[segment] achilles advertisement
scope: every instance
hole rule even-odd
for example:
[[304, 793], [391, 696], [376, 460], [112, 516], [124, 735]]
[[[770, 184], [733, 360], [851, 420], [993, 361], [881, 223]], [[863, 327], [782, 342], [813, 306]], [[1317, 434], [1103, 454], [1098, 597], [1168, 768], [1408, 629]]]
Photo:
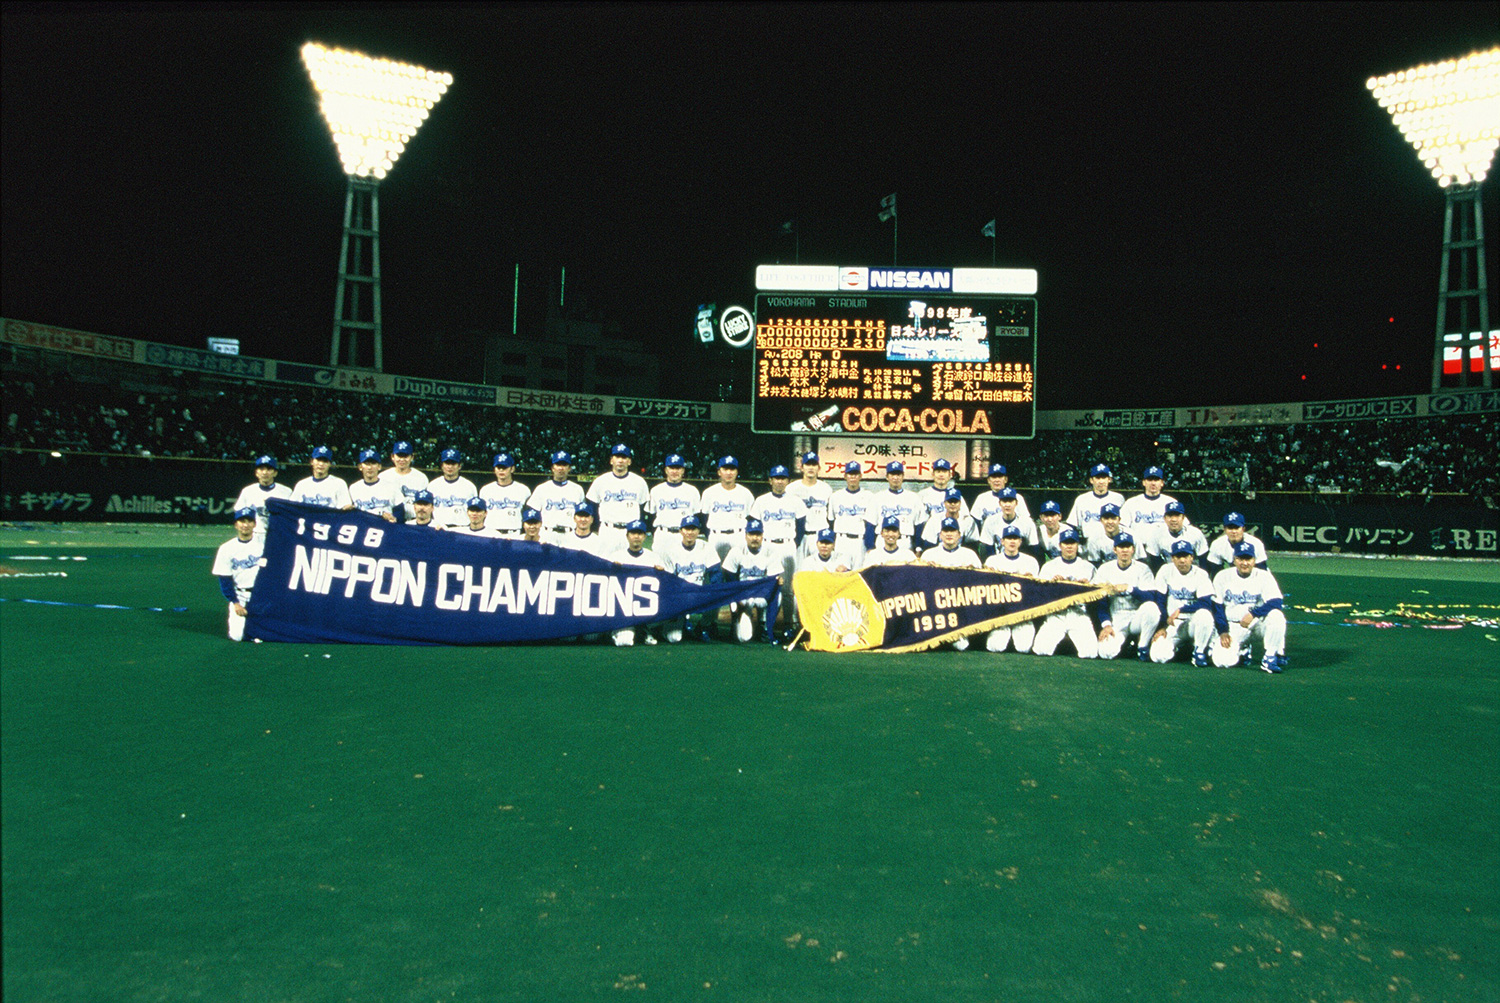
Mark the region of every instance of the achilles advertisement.
[[774, 579], [695, 586], [667, 572], [622, 565], [548, 544], [472, 538], [419, 527], [393, 524], [359, 511], [341, 512], [272, 499], [263, 563], [247, 608], [246, 637], [265, 641], [477, 645], [553, 640], [653, 623], [750, 599], [769, 600], [773, 618], [779, 591]]

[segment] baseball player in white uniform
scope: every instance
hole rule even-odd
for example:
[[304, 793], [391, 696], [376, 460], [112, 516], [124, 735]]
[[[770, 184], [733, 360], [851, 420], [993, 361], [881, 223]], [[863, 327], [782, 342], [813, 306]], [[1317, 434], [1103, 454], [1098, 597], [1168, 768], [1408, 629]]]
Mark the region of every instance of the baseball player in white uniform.
[[[1034, 655], [1053, 656], [1064, 637], [1071, 641], [1079, 659], [1097, 658], [1098, 650], [1097, 635], [1092, 617], [1083, 605], [1075, 605], [1047, 615], [1037, 627], [1032, 649]], [[1060, 556], [1041, 565], [1038, 577], [1047, 580], [1063, 580], [1087, 583], [1093, 581], [1094, 569], [1092, 564], [1078, 556], [1081, 540], [1078, 532], [1070, 526], [1062, 531], [1059, 538]]]
[[522, 514], [532, 493], [526, 486], [514, 480], [514, 470], [516, 463], [513, 455], [507, 452], [500, 452], [493, 457], [494, 480], [480, 489], [479, 496], [485, 500], [489, 510], [487, 525], [496, 530], [502, 538], [517, 539], [522, 538]]
[[862, 567], [866, 551], [874, 546], [874, 526], [866, 520], [869, 494], [861, 489], [862, 465], [857, 461], [849, 461], [845, 466], [844, 475], [846, 488], [831, 493], [827, 507], [827, 517], [830, 526], [838, 537], [836, 549], [844, 563], [851, 568]]
[[790, 582], [796, 570], [797, 558], [805, 528], [805, 502], [790, 493], [790, 470], [784, 465], [777, 464], [767, 472], [770, 491], [757, 497], [748, 512], [751, 517], [761, 522], [764, 528], [764, 545], [780, 562], [779, 576], [782, 582], [781, 605], [786, 611], [785, 622], [792, 623], [794, 618], [794, 598]]
[[1193, 664], [1200, 667], [1209, 665], [1209, 649], [1216, 633], [1227, 639], [1227, 625], [1207, 571], [1194, 563], [1195, 555], [1191, 543], [1180, 540], [1171, 545], [1170, 562], [1156, 573], [1156, 591], [1164, 597], [1166, 618], [1153, 637], [1150, 649], [1151, 661], [1161, 664], [1172, 661], [1185, 641], [1189, 645]]
[[[1022, 551], [1023, 535], [1019, 527], [1011, 526], [1001, 531], [1000, 550], [985, 560], [983, 567], [1011, 574], [1038, 577], [1040, 569], [1036, 557]], [[997, 628], [991, 631], [986, 637], [986, 650], [993, 652], [1002, 652], [1013, 643], [1015, 652], [1029, 653], [1035, 641], [1036, 621], [1024, 621], [1010, 626]]]
[[992, 553], [999, 550], [1001, 533], [1007, 528], [1013, 526], [1020, 530], [1026, 545], [1036, 547], [1039, 539], [1036, 525], [1019, 511], [1019, 496], [1015, 489], [1007, 486], [993, 493], [998, 505], [998, 510], [992, 511], [978, 531], [978, 538], [985, 548]]
[[446, 448], [440, 455], [441, 476], [428, 482], [427, 489], [434, 497], [434, 520], [446, 528], [460, 527], [467, 524], [467, 503], [479, 493], [471, 480], [461, 475], [463, 456], [456, 448]]
[[1130, 497], [1121, 507], [1121, 528], [1132, 535], [1138, 542], [1139, 556], [1145, 557], [1145, 546], [1164, 522], [1166, 506], [1175, 501], [1173, 497], [1163, 493], [1164, 473], [1161, 467], [1152, 465], [1144, 470], [1141, 479], [1143, 493]]
[[905, 542], [901, 532], [902, 526], [898, 516], [888, 516], [883, 520], [880, 531], [880, 544], [866, 553], [862, 566], [864, 568], [886, 565], [908, 564], [916, 561], [916, 554]]
[[489, 539], [499, 539], [501, 535], [496, 529], [487, 525], [488, 505], [483, 498], [476, 496], [466, 502], [466, 524], [462, 526], [449, 527], [449, 531], [458, 535]]
[[404, 514], [406, 500], [399, 487], [392, 483], [380, 480], [380, 454], [373, 449], [365, 449], [358, 454], [357, 464], [361, 477], [349, 483], [349, 495], [355, 509], [379, 516], [389, 522], [397, 522], [399, 514]]
[[248, 604], [263, 557], [263, 539], [256, 539], [257, 513], [253, 506], [243, 506], [234, 511], [235, 537], [218, 547], [212, 567], [212, 573], [219, 578], [221, 591], [228, 603], [228, 637], [235, 641], [243, 640]]
[[414, 514], [407, 524], [414, 526], [436, 530], [442, 530], [446, 528], [434, 520], [434, 500], [431, 492], [424, 488], [413, 493], [410, 500]]
[[1202, 531], [1188, 522], [1182, 502], [1172, 501], [1165, 506], [1162, 525], [1157, 527], [1145, 547], [1147, 557], [1155, 571], [1169, 563], [1172, 545], [1181, 540], [1192, 544], [1196, 563], [1206, 568], [1208, 543]]
[[1084, 540], [1082, 552], [1086, 559], [1098, 566], [1115, 559], [1115, 538], [1122, 530], [1120, 507], [1112, 503], [1106, 503], [1099, 508], [1099, 520], [1087, 524], [1082, 533]]
[[542, 517], [540, 511], [528, 506], [522, 512], [522, 541], [533, 543], [543, 543], [542, 534]]
[[653, 516], [653, 532], [659, 537], [666, 533], [676, 534], [683, 518], [697, 513], [701, 508], [701, 495], [696, 487], [685, 482], [685, 460], [680, 454], [674, 453], [666, 456], [664, 462], [665, 480], [652, 488], [648, 496], [647, 511]]
[[563, 548], [601, 556], [610, 553], [602, 539], [593, 527], [594, 513], [591, 505], [586, 501], [576, 506], [574, 513], [574, 528], [555, 542]]
[[279, 469], [276, 458], [268, 453], [256, 457], [254, 470], [255, 482], [241, 490], [234, 507], [236, 511], [245, 508], [253, 508], [256, 513], [256, 523], [253, 534], [256, 540], [263, 543], [269, 524], [269, 511], [266, 503], [269, 498], [292, 499], [292, 489], [275, 482]]
[[1255, 566], [1266, 570], [1268, 562], [1266, 549], [1262, 541], [1245, 530], [1246, 521], [1244, 516], [1237, 512], [1230, 512], [1223, 517], [1223, 533], [1211, 542], [1208, 549], [1207, 564], [1209, 572], [1214, 573], [1232, 563], [1234, 549], [1240, 542], [1248, 542], [1254, 547], [1256, 556]]
[[1256, 565], [1257, 551], [1248, 540], [1241, 540], [1233, 549], [1233, 567], [1220, 570], [1213, 580], [1214, 592], [1224, 609], [1228, 628], [1228, 642], [1212, 647], [1214, 665], [1228, 668], [1251, 658], [1251, 640], [1257, 638], [1261, 639], [1263, 651], [1260, 667], [1263, 672], [1279, 673], [1286, 667], [1285, 644], [1287, 625], [1283, 607], [1283, 593], [1271, 572]]
[[731, 549], [744, 541], [744, 529], [754, 497], [749, 489], [737, 483], [739, 463], [733, 455], [725, 455], [717, 463], [719, 482], [703, 489], [700, 505], [708, 535], [707, 542], [716, 554], [716, 563], [721, 562]]
[[1037, 529], [1037, 543], [1035, 547], [1035, 553], [1039, 563], [1044, 563], [1061, 555], [1060, 538], [1062, 531], [1070, 528], [1077, 529], [1063, 522], [1060, 506], [1055, 501], [1049, 500], [1042, 504], [1040, 511], [1040, 524]]
[[868, 501], [866, 520], [873, 525], [883, 526], [888, 519], [894, 517], [899, 521], [902, 545], [908, 548], [912, 546], [917, 531], [926, 521], [927, 504], [915, 493], [904, 488], [905, 466], [901, 461], [890, 461], [886, 467], [887, 490], [874, 493]]
[[574, 531], [574, 511], [586, 500], [583, 488], [569, 478], [573, 461], [571, 455], [565, 451], [556, 451], [551, 456], [551, 477], [532, 491], [527, 504], [542, 513], [543, 539], [553, 543], [561, 543], [563, 537]]
[[381, 472], [380, 479], [399, 488], [405, 501], [405, 511], [401, 521], [413, 521], [415, 517], [415, 508], [412, 500], [416, 492], [428, 489], [428, 477], [413, 465], [413, 447], [410, 441], [398, 440], [393, 444], [391, 454], [392, 466]]
[[964, 505], [961, 492], [957, 487], [950, 487], [946, 492], [942, 510], [937, 514], [930, 517], [921, 528], [914, 548], [920, 557], [927, 549], [939, 546], [942, 522], [950, 518], [958, 522], [960, 529], [960, 540], [967, 542], [976, 542], [978, 531], [972, 516], [962, 514]]
[[[658, 557], [667, 571], [693, 584], [703, 585], [709, 568], [717, 566], [719, 560], [707, 543], [699, 538], [701, 524], [697, 515], [684, 517], [679, 527], [679, 533], [657, 548]], [[670, 644], [678, 643], [687, 635], [706, 641], [710, 639], [710, 625], [717, 617], [717, 611], [701, 615], [696, 629], [686, 616], [668, 622], [664, 629], [664, 638]]]
[[1098, 619], [1098, 658], [1111, 659], [1118, 657], [1127, 642], [1133, 640], [1137, 658], [1142, 661], [1149, 660], [1150, 641], [1161, 619], [1155, 576], [1144, 562], [1135, 559], [1136, 545], [1131, 533], [1121, 531], [1113, 539], [1114, 559], [1099, 565], [1094, 576], [1094, 582], [1119, 586], [1125, 590], [1099, 601], [1096, 607]]
[[599, 533], [605, 553], [612, 553], [626, 546], [625, 528], [629, 523], [639, 520], [643, 510], [649, 503], [649, 490], [645, 479], [630, 469], [633, 458], [633, 451], [622, 442], [612, 448], [610, 458], [610, 470], [594, 479], [586, 494], [586, 499], [595, 505], [600, 522]]
[[[666, 571], [662, 561], [649, 549], [645, 548], [644, 543], [647, 532], [647, 524], [638, 518], [625, 526], [626, 547], [614, 552], [607, 558], [615, 564], [650, 568], [660, 571]], [[633, 646], [639, 636], [645, 645], [654, 645], [658, 643], [657, 637], [646, 627], [626, 627], [611, 632], [611, 637], [615, 646]]]
[[[918, 497], [927, 507], [926, 521], [935, 518], [941, 519], [950, 515], [945, 508], [948, 497], [949, 489], [953, 487], [953, 471], [951, 462], [944, 458], [938, 458], [933, 463], [933, 483], [918, 493]], [[970, 515], [969, 506], [960, 493], [960, 512], [957, 517], [962, 522], [963, 518]]]
[[[975, 551], [961, 545], [961, 530], [959, 520], [955, 518], [945, 518], [940, 525], [939, 535], [940, 541], [939, 546], [926, 550], [922, 556], [923, 561], [940, 567], [961, 568], [981, 568], [980, 561]], [[958, 651], [966, 651], [970, 646], [970, 640], [967, 636], [948, 642], [952, 649]]]
[[817, 452], [805, 452], [801, 458], [801, 470], [800, 479], [790, 484], [787, 489], [788, 493], [802, 502], [805, 508], [802, 514], [803, 534], [799, 556], [809, 556], [814, 553], [817, 534], [827, 527], [827, 502], [832, 493], [832, 487], [820, 479], [820, 462]]
[[846, 572], [852, 570], [834, 550], [838, 535], [831, 529], [823, 529], [817, 533], [814, 542], [814, 553], [803, 557], [800, 562], [798, 571], [825, 572]]
[[342, 479], [331, 476], [333, 454], [328, 446], [318, 446], [312, 450], [310, 458], [311, 476], [301, 479], [293, 489], [291, 500], [301, 503], [339, 510], [348, 510], [353, 508], [347, 484]]
[[1091, 467], [1088, 475], [1091, 487], [1091, 491], [1082, 493], [1076, 497], [1071, 510], [1065, 521], [1082, 532], [1086, 530], [1089, 523], [1099, 521], [1101, 508], [1106, 504], [1123, 505], [1125, 498], [1118, 492], [1110, 490], [1112, 475], [1109, 467], [1102, 462]]
[[[725, 580], [745, 581], [774, 577], [781, 579], [783, 572], [782, 558], [771, 551], [765, 540], [764, 526], [760, 520], [752, 518], [747, 520], [744, 532], [744, 542], [732, 548], [721, 563]], [[753, 640], [756, 632], [756, 621], [761, 620], [763, 640], [775, 645], [774, 624], [765, 619], [769, 604], [763, 599], [755, 598], [737, 603], [731, 608], [736, 640], [743, 643]], [[758, 616], [751, 611], [760, 611]]]

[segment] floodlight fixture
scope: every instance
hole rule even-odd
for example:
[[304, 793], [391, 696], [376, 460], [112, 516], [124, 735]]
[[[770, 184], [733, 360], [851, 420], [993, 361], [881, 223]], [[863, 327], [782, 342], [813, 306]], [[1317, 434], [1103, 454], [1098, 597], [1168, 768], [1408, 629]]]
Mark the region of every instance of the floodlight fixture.
[[[1489, 331], [1489, 307], [1480, 192], [1500, 143], [1500, 45], [1469, 55], [1370, 78], [1366, 85], [1447, 195], [1432, 375], [1432, 391], [1469, 387], [1472, 366], [1445, 366], [1444, 359], [1453, 354], [1451, 307], [1458, 307], [1456, 330], [1462, 334], [1476, 330], [1469, 309], [1477, 304], [1477, 331]], [[1475, 381], [1485, 389], [1492, 388], [1494, 367], [1482, 354]], [[1445, 368], [1457, 381], [1444, 381]]]
[[330, 364], [362, 365], [357, 345], [360, 332], [368, 333], [373, 347], [373, 369], [383, 369], [378, 219], [378, 183], [386, 177], [453, 80], [451, 74], [308, 41], [301, 49], [302, 59], [319, 99], [321, 113], [331, 133], [348, 183]]

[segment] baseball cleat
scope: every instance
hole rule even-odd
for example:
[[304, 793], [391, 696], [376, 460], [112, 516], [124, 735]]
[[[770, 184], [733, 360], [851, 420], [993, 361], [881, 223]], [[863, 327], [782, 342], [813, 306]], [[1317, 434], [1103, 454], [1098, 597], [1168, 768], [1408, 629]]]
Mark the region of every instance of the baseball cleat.
[[1278, 673], [1282, 671], [1282, 667], [1275, 656], [1267, 656], [1260, 662], [1260, 667], [1261, 671], [1269, 673]]
[[1137, 655], [1138, 660], [1142, 662], [1146, 662], [1150, 661], [1149, 645], [1143, 645], [1138, 646]]
[[1197, 667], [1205, 667], [1209, 665], [1209, 659], [1207, 653], [1201, 650], [1194, 650], [1192, 657], [1192, 664]]

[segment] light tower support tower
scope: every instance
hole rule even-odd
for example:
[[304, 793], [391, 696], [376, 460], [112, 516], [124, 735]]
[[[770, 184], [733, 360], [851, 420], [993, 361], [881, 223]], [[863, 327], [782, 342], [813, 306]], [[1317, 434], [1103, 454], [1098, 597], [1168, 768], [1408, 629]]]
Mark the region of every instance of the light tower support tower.
[[[383, 369], [379, 243], [378, 186], [452, 82], [451, 74], [307, 42], [300, 53], [319, 98], [320, 109], [334, 139], [348, 182], [330, 358], [330, 364]], [[368, 333], [369, 362], [363, 362], [360, 333]]]
[[[1493, 386], [1495, 369], [1500, 367], [1500, 346], [1492, 346], [1480, 191], [1500, 140], [1500, 46], [1465, 56], [1368, 79], [1367, 86], [1447, 194], [1433, 356], [1432, 391]], [[1454, 331], [1454, 305], [1459, 318]]]

